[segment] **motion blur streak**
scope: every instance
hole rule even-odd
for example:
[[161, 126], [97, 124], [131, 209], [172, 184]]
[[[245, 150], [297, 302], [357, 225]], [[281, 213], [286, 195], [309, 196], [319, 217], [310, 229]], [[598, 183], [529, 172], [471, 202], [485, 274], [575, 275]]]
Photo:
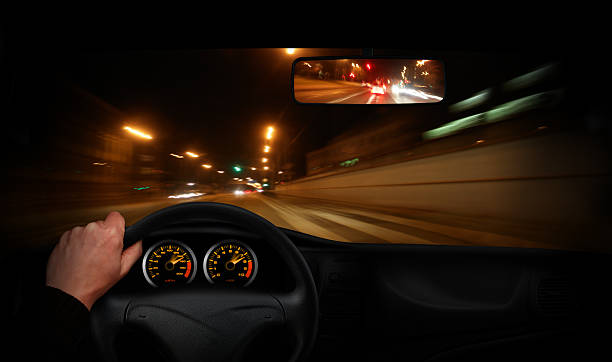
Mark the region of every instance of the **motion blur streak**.
[[[438, 104], [444, 94], [442, 84], [424, 82], [435, 70], [433, 61], [404, 64], [394, 73], [397, 78], [368, 79], [366, 73], [379, 71], [382, 65], [373, 61], [369, 72], [361, 60], [331, 68], [318, 61], [307, 62], [296, 74], [296, 95], [307, 101], [349, 103], [394, 103], [403, 101], [433, 103], [422, 107], [341, 107], [330, 105], [319, 107], [290, 106], [282, 120], [265, 113], [252, 115], [258, 124], [231, 124], [226, 134], [216, 135], [209, 123], [197, 133], [186, 123], [184, 129], [209, 142], [193, 143], [175, 137], [162, 126], [150, 128], [162, 136], [151, 142], [123, 129], [124, 113], [90, 93], [69, 84], [53, 88], [54, 100], [63, 100], [63, 107], [54, 108], [55, 127], [35, 129], [37, 138], [27, 139], [31, 133], [16, 134], [10, 148], [23, 150], [19, 157], [6, 157], [11, 182], [5, 182], [6, 197], [3, 235], [23, 247], [45, 247], [58, 240], [64, 230], [104, 217], [114, 209], [125, 215], [128, 225], [161, 208], [182, 202], [205, 201], [233, 204], [255, 212], [278, 226], [341, 242], [508, 246], [610, 251], [610, 186], [612, 182], [609, 124], [597, 109], [583, 107], [595, 95], [586, 87], [572, 87], [571, 78], [556, 76], [559, 66], [539, 63], [493, 81], [486, 79]], [[373, 88], [388, 84], [386, 94], [371, 94]], [[353, 71], [358, 81], [341, 79]], [[335, 121], [347, 112], [352, 112], [341, 124]], [[290, 122], [304, 112], [300, 122]], [[238, 141], [236, 129], [244, 136]], [[165, 128], [180, 127], [178, 122]]]
[[125, 126], [124, 129], [133, 134], [138, 136], [142, 138], [148, 139], [150, 140], [154, 138], [152, 136], [137, 130], [132, 128], [128, 126]]
[[167, 197], [173, 199], [191, 198], [200, 196], [204, 195], [201, 193], [188, 193], [186, 194], [173, 195]]

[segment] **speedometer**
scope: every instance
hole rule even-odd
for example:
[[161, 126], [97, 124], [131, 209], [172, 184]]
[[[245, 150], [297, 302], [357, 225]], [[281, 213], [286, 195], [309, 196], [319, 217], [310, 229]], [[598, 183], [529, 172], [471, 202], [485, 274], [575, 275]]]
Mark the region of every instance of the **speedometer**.
[[154, 286], [163, 286], [190, 283], [194, 278], [196, 271], [196, 260], [193, 251], [187, 246], [179, 241], [171, 240], [165, 240], [155, 244], [148, 249], [144, 256], [142, 266], [145, 277], [148, 283]]
[[236, 240], [224, 240], [212, 246], [208, 251], [204, 260], [204, 268], [205, 275], [208, 281], [213, 284], [219, 283], [246, 286], [252, 283], [257, 273], [258, 265], [256, 256], [250, 247], [243, 243]]

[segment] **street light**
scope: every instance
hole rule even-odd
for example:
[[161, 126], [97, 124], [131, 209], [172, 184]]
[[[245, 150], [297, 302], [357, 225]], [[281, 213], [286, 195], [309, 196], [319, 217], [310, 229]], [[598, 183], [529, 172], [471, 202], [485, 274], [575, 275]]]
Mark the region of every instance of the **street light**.
[[272, 135], [274, 132], [274, 127], [270, 126], [267, 128], [266, 139], [270, 140], [272, 139]]
[[212, 167], [212, 165], [208, 164], [204, 164], [201, 166], [207, 169], [213, 168]]
[[217, 170], [217, 173], [222, 174], [225, 172], [222, 170]]
[[266, 145], [264, 147], [264, 153], [268, 153], [270, 150], [270, 146]]
[[169, 154], [169, 155], [174, 157], [177, 158], [181, 159], [185, 157], [183, 156], [172, 153]]
[[262, 157], [262, 162], [264, 163], [268, 162], [268, 159], [264, 157], [263, 159]]
[[153, 138], [152, 136], [141, 131], [135, 129], [128, 126], [125, 126], [123, 129], [139, 137], [150, 140]]
[[199, 156], [198, 154], [191, 152], [187, 151], [189, 152], [185, 152], [185, 154], [193, 158], [198, 158]]
[[292, 55], [294, 54], [296, 49], [294, 48], [287, 48], [286, 51], [287, 54]]

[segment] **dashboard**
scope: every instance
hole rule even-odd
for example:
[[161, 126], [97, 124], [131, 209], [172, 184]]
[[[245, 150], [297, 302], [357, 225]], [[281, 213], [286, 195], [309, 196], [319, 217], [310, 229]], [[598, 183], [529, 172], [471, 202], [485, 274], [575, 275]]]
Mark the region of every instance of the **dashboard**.
[[[311, 354], [311, 360], [377, 360], [405, 355], [407, 347], [413, 360], [424, 360], [436, 353], [466, 353], [481, 348], [490, 358], [515, 350], [522, 353], [539, 347], [547, 354], [559, 346], [559, 328], [577, 330], [585, 338], [584, 347], [600, 338], [604, 347], [610, 333], [596, 334], [600, 325], [607, 328], [612, 320], [608, 304], [610, 289], [604, 287], [609, 278], [610, 256], [548, 250], [488, 247], [411, 245], [385, 245], [332, 242], [294, 231], [281, 229], [303, 255], [312, 272], [319, 296], [319, 313], [318, 338]], [[215, 222], [207, 224], [173, 226], [151, 234], [143, 240], [143, 256], [112, 291], [129, 299], [132, 306], [143, 296], [158, 300], [183, 298], [190, 293], [165, 293], [169, 291], [224, 288], [232, 295], [244, 296], [251, 291], [291, 291], [294, 284], [287, 262], [262, 237], [233, 225]], [[35, 286], [42, 285], [50, 250], [39, 253], [27, 253], [8, 259], [9, 270], [17, 270], [22, 260], [28, 257], [34, 267], [9, 280], [10, 307], [27, 321], [16, 324], [25, 336], [39, 317], [31, 313], [40, 297]], [[224, 279], [212, 283], [206, 278], [205, 261], [228, 240], [250, 249], [253, 259], [251, 273], [244, 283]], [[152, 251], [167, 245], [167, 241], [174, 242], [184, 250], [172, 248], [164, 258], [186, 268], [179, 269], [185, 282], [170, 282], [154, 286], [147, 280], [145, 269]], [[158, 342], [152, 336], [138, 329], [125, 328], [116, 342], [121, 356], [135, 357], [121, 360], [154, 359]], [[261, 334], [262, 355], [270, 360], [270, 353], [281, 350], [286, 333], [282, 330], [276, 334]], [[232, 246], [232, 253], [227, 249], [225, 263], [242, 264], [244, 251]], [[203, 305], [211, 302], [214, 293], [200, 293]], [[485, 350], [486, 341], [499, 341], [498, 349]], [[563, 346], [583, 346], [575, 339], [571, 339]], [[276, 347], [270, 348], [265, 341], [274, 341]], [[251, 360], [264, 359], [254, 352]], [[191, 270], [187, 274], [187, 260], [191, 260]], [[188, 248], [192, 253], [181, 258]], [[542, 345], [542, 339], [551, 343]]]
[[[200, 261], [193, 250], [187, 245], [179, 240], [165, 239], [150, 246], [142, 259], [142, 268], [143, 274], [148, 283], [153, 287], [168, 286], [179, 284], [188, 284], [193, 281], [197, 273]], [[202, 272], [210, 284], [222, 283], [243, 286], [248, 286], [256, 279], [258, 268], [258, 260], [253, 250], [245, 243], [237, 239], [228, 238], [213, 244], [207, 251], [202, 261]]]
[[201, 230], [169, 229], [161, 233], [157, 233], [143, 240], [143, 253], [135, 268], [120, 282], [119, 289], [140, 290], [163, 288], [251, 288], [263, 290], [286, 290], [291, 287], [292, 281], [288, 279], [287, 268], [278, 254], [262, 239], [256, 235], [236, 229], [214, 230]]

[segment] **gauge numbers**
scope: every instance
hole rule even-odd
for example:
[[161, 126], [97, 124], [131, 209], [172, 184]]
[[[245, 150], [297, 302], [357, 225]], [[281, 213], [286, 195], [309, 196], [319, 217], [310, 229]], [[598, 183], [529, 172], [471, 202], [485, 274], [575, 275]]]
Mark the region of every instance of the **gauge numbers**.
[[253, 281], [257, 273], [258, 265], [257, 259], [252, 249], [245, 244], [235, 240], [224, 240], [212, 246], [207, 253], [204, 260], [204, 266], [205, 275], [208, 281], [213, 284], [229, 284], [241, 286], [247, 286]]
[[194, 253], [189, 247], [179, 241], [169, 240], [164, 240], [150, 247], [145, 254], [143, 260], [143, 272], [148, 283], [155, 287], [190, 283], [193, 279], [196, 273], [196, 262]]

